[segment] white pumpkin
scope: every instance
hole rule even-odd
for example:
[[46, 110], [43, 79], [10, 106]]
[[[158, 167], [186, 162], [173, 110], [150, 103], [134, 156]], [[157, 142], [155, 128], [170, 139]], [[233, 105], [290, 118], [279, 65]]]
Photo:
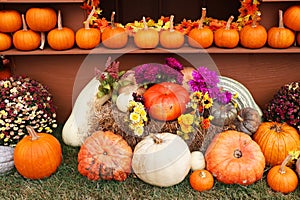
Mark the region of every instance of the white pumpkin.
[[175, 134], [169, 133], [158, 133], [156, 134], [151, 134], [147, 136], [135, 146], [134, 152], [132, 160], [132, 167], [135, 174], [143, 181], [149, 184], [161, 187], [167, 187], [175, 185], [183, 181], [189, 172], [191, 165], [191, 154], [188, 146], [182, 138]]
[[0, 175], [6, 174], [10, 172], [14, 167], [14, 148], [9, 146], [0, 146]]
[[116, 100], [116, 105], [118, 109], [122, 112], [127, 112], [128, 108], [129, 101], [132, 100], [133, 100], [133, 95], [132, 97], [133, 92], [124, 92], [120, 94], [119, 94]]
[[191, 154], [191, 167], [192, 171], [201, 170], [201, 169], [205, 169], [206, 163], [205, 164], [205, 159], [203, 153], [200, 151], [193, 151]]

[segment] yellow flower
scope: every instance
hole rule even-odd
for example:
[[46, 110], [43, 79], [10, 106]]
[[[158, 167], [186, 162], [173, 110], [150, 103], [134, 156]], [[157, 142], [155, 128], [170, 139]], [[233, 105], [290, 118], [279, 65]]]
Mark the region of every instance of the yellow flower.
[[3, 139], [5, 135], [6, 134], [2, 133], [0, 135], [0, 139]]
[[140, 120], [140, 115], [138, 113], [134, 112], [133, 111], [130, 115], [130, 120], [135, 123], [138, 123]]
[[213, 99], [209, 97], [208, 93], [205, 93], [203, 97], [202, 103], [205, 109], [206, 109], [210, 108], [213, 104]]
[[183, 133], [188, 133], [192, 132], [193, 128], [191, 125], [189, 125], [181, 124], [180, 127]]
[[145, 129], [141, 126], [136, 126], [134, 130], [134, 134], [140, 136], [143, 134], [144, 130]]
[[237, 99], [238, 97], [238, 93], [235, 93], [233, 96], [234, 99]]
[[203, 92], [197, 91], [192, 93], [190, 98], [191, 98], [192, 101], [198, 102], [202, 99], [203, 95], [202, 93]]

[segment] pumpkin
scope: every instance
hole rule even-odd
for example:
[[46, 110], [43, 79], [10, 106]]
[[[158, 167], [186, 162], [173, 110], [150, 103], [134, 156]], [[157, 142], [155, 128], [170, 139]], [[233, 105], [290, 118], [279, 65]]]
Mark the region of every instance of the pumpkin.
[[24, 29], [16, 31], [13, 35], [13, 43], [15, 48], [19, 50], [28, 51], [37, 49], [39, 47], [41, 40], [40, 34], [32, 30], [28, 29], [25, 21], [24, 14], [22, 14], [23, 28]]
[[48, 43], [51, 48], [55, 50], [65, 50], [69, 49], [73, 47], [75, 43], [75, 34], [73, 30], [67, 27], [63, 27], [62, 24], [61, 12], [59, 9], [58, 14], [58, 23], [57, 21], [58, 27], [55, 29], [53, 29], [48, 33], [47, 38]]
[[117, 49], [122, 48], [126, 46], [128, 41], [128, 35], [123, 27], [117, 26], [115, 25], [114, 20], [115, 12], [112, 12], [111, 19], [111, 26], [105, 28], [102, 33], [102, 43], [105, 47], [113, 49]]
[[200, 151], [194, 151], [192, 152], [191, 153], [191, 167], [192, 171], [200, 170], [205, 168], [206, 162], [205, 164], [205, 159], [203, 153]]
[[225, 27], [217, 29], [214, 33], [214, 42], [216, 46], [223, 48], [235, 48], [239, 43], [239, 32], [235, 29], [233, 29], [230, 27], [232, 22], [234, 18], [234, 16], [230, 16], [227, 22]]
[[95, 12], [95, 8], [93, 8], [91, 12], [87, 18], [84, 22], [84, 28], [81, 28], [76, 31], [75, 36], [75, 40], [78, 47], [82, 49], [92, 49], [99, 45], [101, 38], [101, 34], [100, 30], [96, 28], [92, 28], [89, 26], [91, 17], [93, 16]]
[[128, 105], [130, 100], [133, 100], [133, 92], [124, 92], [120, 94], [119, 94], [116, 100], [116, 105], [119, 111], [120, 110], [122, 112], [127, 112], [128, 110]]
[[260, 14], [258, 13], [259, 14], [255, 14], [251, 24], [245, 25], [240, 31], [240, 43], [243, 47], [253, 49], [261, 48], [262, 47], [266, 44], [267, 40], [267, 31], [265, 27], [257, 23], [257, 18], [258, 18]]
[[11, 71], [10, 64], [9, 66], [10, 61], [6, 58], [4, 57], [6, 56], [1, 55], [0, 58], [0, 80], [8, 79], [12, 74]]
[[300, 46], [300, 33], [299, 31], [296, 35], [296, 41], [298, 46]]
[[18, 30], [22, 27], [22, 22], [21, 15], [18, 11], [14, 10], [0, 10], [0, 32], [6, 33], [10, 33], [14, 32]]
[[284, 160], [281, 165], [277, 165], [272, 167], [269, 171], [267, 175], [267, 183], [272, 190], [286, 194], [292, 192], [297, 188], [298, 184], [298, 178], [297, 174], [289, 167], [285, 165], [290, 161], [292, 156], [289, 154]]
[[160, 32], [159, 39], [160, 45], [165, 48], [172, 49], [176, 49], [182, 47], [184, 43], [184, 34], [174, 29], [173, 23], [174, 19], [174, 15], [171, 15], [170, 20], [170, 28], [167, 30], [163, 30]]
[[81, 146], [78, 155], [78, 170], [82, 175], [87, 177], [90, 180], [108, 180], [125, 181], [131, 171], [132, 151], [131, 147], [127, 143], [121, 136], [114, 133], [110, 131], [97, 131], [87, 138]]
[[246, 186], [252, 184], [262, 178], [264, 172], [265, 164], [265, 159], [263, 154], [258, 144], [252, 140], [250, 136], [242, 132], [232, 130], [228, 130], [220, 133], [215, 136], [209, 145], [206, 151], [205, 155], [206, 165], [206, 169], [212, 173], [216, 178], [219, 181], [226, 184], [238, 184]]
[[159, 43], [159, 32], [154, 29], [149, 28], [147, 25], [147, 23], [145, 17], [143, 17], [144, 28], [137, 31], [134, 36], [134, 42], [137, 47], [143, 49], [149, 49], [156, 48]]
[[212, 121], [211, 122], [212, 124], [223, 127], [229, 125], [233, 123], [237, 116], [237, 109], [234, 105], [233, 103], [229, 102], [228, 104], [224, 104], [216, 102], [214, 102], [213, 106], [211, 109], [211, 114], [213, 117]]
[[11, 36], [5, 33], [1, 33], [0, 31], [0, 51], [4, 51], [10, 48], [12, 44], [12, 40]]
[[212, 30], [203, 26], [203, 22], [206, 18], [206, 8], [202, 8], [202, 16], [200, 20], [199, 24], [197, 28], [193, 28], [188, 34], [188, 43], [191, 47], [198, 48], [206, 48], [210, 47], [213, 43], [213, 41], [214, 35]]
[[195, 190], [200, 192], [205, 191], [212, 189], [212, 188], [214, 184], [214, 180], [213, 176], [208, 170], [202, 169], [201, 170], [197, 170], [191, 173], [189, 180], [191, 187]]
[[29, 28], [32, 30], [40, 32], [44, 32], [49, 31], [54, 28], [55, 28], [57, 21], [57, 16], [56, 12], [53, 8], [47, 7], [40, 7], [42, 8], [36, 7], [31, 7], [33, 8], [29, 8], [26, 12], [26, 23], [27, 23]]
[[279, 26], [277, 27], [271, 27], [268, 31], [267, 42], [270, 47], [275, 48], [287, 48], [294, 44], [295, 38], [295, 33], [289, 29], [284, 27], [282, 16], [283, 14], [282, 10], [279, 10]]
[[235, 120], [234, 123], [235, 126], [237, 131], [243, 132], [251, 136], [256, 132], [258, 128], [261, 123], [261, 118], [257, 110], [253, 108], [249, 107], [245, 107], [240, 110], [239, 111]]
[[165, 133], [150, 134], [141, 140], [135, 147], [132, 160], [132, 168], [137, 177], [143, 181], [149, 184], [156, 186], [163, 187], [167, 187], [175, 185], [183, 181], [189, 172], [191, 165], [191, 154], [189, 148], [184, 140], [179, 136], [175, 134], [165, 132]]
[[287, 155], [289, 151], [298, 150], [300, 149], [300, 137], [296, 129], [289, 125], [285, 123], [273, 122], [262, 122], [253, 136], [253, 138], [261, 148], [266, 160], [266, 164], [272, 166], [281, 164]]
[[62, 161], [62, 151], [61, 146], [59, 142], [53, 135], [45, 133], [36, 133], [34, 129], [30, 126], [26, 126], [29, 135], [26, 136], [20, 140], [17, 144], [15, 148], [14, 155], [14, 160], [15, 166], [18, 172], [24, 177], [30, 179], [42, 179], [48, 177], [54, 173], [60, 165]]
[[163, 121], [168, 121], [176, 119], [183, 113], [184, 113], [186, 109], [186, 105], [189, 101], [189, 94], [186, 89], [182, 86], [178, 84], [169, 82], [161, 82], [163, 83], [158, 83], [152, 86], [143, 94], [144, 102], [145, 107], [147, 108], [150, 116], [155, 119]]
[[283, 17], [283, 21], [285, 26], [295, 31], [300, 31], [300, 5], [293, 5], [289, 7], [285, 10]]
[[0, 175], [6, 174], [10, 172], [14, 167], [14, 148], [9, 146], [0, 146]]

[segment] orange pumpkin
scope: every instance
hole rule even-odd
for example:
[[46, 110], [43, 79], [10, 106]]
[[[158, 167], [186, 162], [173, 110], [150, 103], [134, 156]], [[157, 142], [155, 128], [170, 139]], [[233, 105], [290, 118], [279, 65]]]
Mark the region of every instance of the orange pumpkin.
[[235, 48], [239, 43], [239, 34], [237, 30], [235, 29], [231, 29], [230, 26], [234, 18], [234, 16], [230, 16], [230, 17], [227, 22], [225, 27], [217, 29], [214, 34], [214, 42], [216, 46], [223, 48]]
[[295, 31], [300, 31], [300, 5], [293, 5], [286, 9], [285, 13], [284, 11], [283, 21], [285, 26]]
[[25, 21], [24, 14], [22, 14], [23, 28], [24, 29], [16, 31], [13, 35], [13, 43], [16, 49], [20, 50], [27, 51], [33, 50], [38, 48], [40, 44], [41, 40], [40, 34], [32, 30], [27, 29], [27, 26]]
[[17, 143], [14, 153], [14, 160], [15, 166], [17, 170], [23, 177], [31, 179], [42, 179], [48, 177], [54, 173], [60, 165], [62, 161], [62, 151], [61, 146], [59, 142], [53, 135], [45, 133], [36, 133], [32, 127], [28, 126], [26, 128], [29, 134], [29, 135], [24, 137], [21, 141]]
[[296, 41], [298, 46], [300, 46], [300, 32], [298, 32], [296, 36]]
[[266, 160], [266, 164], [272, 166], [281, 164], [290, 151], [296, 150], [300, 150], [300, 137], [296, 129], [289, 125], [285, 123], [273, 122], [262, 122], [253, 136], [253, 138], [258, 144], [261, 148]]
[[263, 154], [258, 144], [252, 140], [250, 136], [242, 132], [231, 130], [219, 133], [215, 136], [208, 147], [205, 154], [206, 166], [207, 170], [211, 172], [215, 176], [217, 180], [226, 184], [233, 184], [248, 185], [252, 184], [258, 180], [262, 178], [264, 172], [265, 164], [265, 159]]
[[22, 22], [21, 15], [18, 11], [14, 10], [0, 10], [0, 32], [8, 33], [10, 32], [14, 32], [18, 30], [22, 27]]
[[26, 22], [31, 30], [42, 32], [50, 31], [51, 29], [55, 28], [57, 21], [57, 16], [56, 12], [53, 8], [47, 7], [41, 8], [35, 7], [31, 7], [33, 8], [29, 8], [26, 12]]
[[158, 120], [164, 121], [168, 121], [176, 119], [183, 113], [184, 113], [186, 109], [186, 105], [189, 101], [189, 94], [186, 89], [182, 86], [178, 84], [169, 82], [161, 82], [163, 83], [158, 83], [152, 86], [143, 94], [144, 102], [145, 107], [147, 108], [151, 117]]
[[202, 8], [202, 16], [199, 23], [198, 28], [193, 28], [188, 34], [188, 43], [191, 47], [198, 48], [206, 48], [210, 47], [213, 43], [213, 39], [214, 37], [213, 32], [211, 29], [204, 27], [203, 26], [203, 21], [205, 20], [206, 16], [206, 8]]
[[144, 28], [137, 31], [134, 36], [134, 42], [137, 47], [143, 49], [149, 49], [156, 48], [159, 43], [159, 34], [157, 30], [151, 29], [148, 28], [147, 23], [145, 17], [143, 17], [144, 27]]
[[78, 170], [82, 175], [87, 177], [90, 180], [110, 180], [125, 181], [131, 171], [132, 151], [131, 147], [128, 144], [121, 136], [114, 133], [110, 131], [96, 131], [90, 136], [86, 138], [79, 151], [78, 156]]
[[160, 45], [165, 48], [172, 49], [176, 49], [182, 47], [184, 43], [184, 34], [174, 29], [173, 24], [174, 17], [175, 16], [171, 15], [170, 20], [170, 29], [168, 30], [163, 30], [160, 32], [159, 39]]
[[214, 183], [214, 179], [212, 174], [208, 171], [204, 169], [200, 169], [200, 170], [193, 171], [191, 175], [190, 176], [189, 180], [191, 187], [195, 190], [200, 192], [209, 190], [213, 187]]
[[80, 28], [80, 29], [76, 31], [75, 38], [76, 43], [79, 48], [84, 49], [92, 49], [99, 45], [101, 38], [101, 34], [100, 30], [96, 28], [92, 28], [89, 26], [90, 20], [93, 15], [95, 12], [95, 7], [91, 12], [87, 18], [84, 22], [84, 28]]
[[256, 49], [261, 48], [266, 44], [267, 40], [267, 35], [268, 37], [267, 31], [265, 27], [259, 24], [258, 25], [257, 19], [259, 16], [259, 14], [256, 14], [253, 19], [252, 24], [245, 25], [241, 30], [240, 33], [240, 43], [243, 47], [252, 49]]
[[283, 20], [283, 14], [282, 10], [279, 10], [279, 26], [277, 27], [271, 27], [268, 31], [267, 42], [270, 47], [275, 48], [287, 48], [294, 44], [295, 38], [295, 33], [289, 29], [284, 27]]
[[12, 44], [12, 40], [11, 36], [5, 33], [1, 33], [0, 31], [0, 51], [2, 51], [6, 50], [10, 48]]
[[55, 50], [65, 50], [69, 49], [73, 47], [75, 43], [75, 34], [73, 30], [67, 27], [63, 27], [62, 25], [61, 12], [59, 9], [58, 14], [58, 27], [55, 29], [53, 29], [48, 33], [47, 38], [48, 43], [51, 48]]
[[115, 12], [112, 12], [111, 19], [111, 26], [105, 28], [102, 33], [102, 42], [105, 47], [113, 49], [117, 49], [122, 48], [126, 46], [128, 41], [128, 35], [125, 30], [124, 28], [120, 27], [115, 25], [114, 20]]
[[281, 165], [277, 165], [272, 167], [269, 171], [267, 175], [267, 182], [271, 189], [277, 192], [280, 192], [286, 194], [292, 192], [297, 188], [298, 184], [298, 177], [295, 171], [294, 171], [289, 167], [285, 165], [291, 160], [292, 156], [288, 155], [282, 163]]

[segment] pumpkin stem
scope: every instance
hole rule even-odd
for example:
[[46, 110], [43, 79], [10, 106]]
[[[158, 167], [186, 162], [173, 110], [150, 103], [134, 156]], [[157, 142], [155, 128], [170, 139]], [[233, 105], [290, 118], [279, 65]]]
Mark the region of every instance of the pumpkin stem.
[[287, 173], [286, 172], [285, 168], [287, 163], [291, 160], [292, 156], [291, 154], [287, 154], [289, 155], [287, 156], [286, 157], [282, 163], [279, 170], [279, 173], [283, 174]]
[[256, 12], [253, 18], [252, 22], [252, 26], [254, 29], [257, 25], [257, 22], [258, 18], [261, 14], [261, 12]]
[[206, 175], [205, 171], [201, 171], [199, 174], [199, 175], [201, 178], [205, 178], [206, 176]]
[[234, 16], [230, 16], [226, 24], [225, 30], [230, 30], [230, 26], [234, 18]]
[[235, 149], [237, 150], [234, 150], [234, 154], [233, 154], [235, 158], [241, 158], [242, 157], [242, 153], [239, 149]]
[[279, 26], [277, 27], [282, 28], [284, 28], [283, 17], [283, 11], [281, 10], [279, 10]]
[[62, 24], [61, 11], [62, 10], [58, 10], [58, 30], [62, 30], [63, 29]]
[[91, 18], [94, 14], [95, 12], [95, 7], [93, 7], [92, 11], [90, 13], [87, 18], [84, 22], [84, 25], [85, 29], [90, 29], [90, 26], [89, 26]]
[[280, 133], [282, 131], [281, 127], [278, 123], [274, 123], [270, 128], [270, 130], [272, 130], [278, 133]]
[[146, 20], [144, 16], [143, 17], [144, 30], [148, 30], [148, 28]]
[[198, 24], [198, 29], [202, 29], [203, 27], [203, 23], [206, 17], [206, 8], [202, 8], [202, 15], [200, 19], [199, 26]]
[[156, 136], [152, 133], [150, 135], [154, 141], [156, 145], [157, 144], [160, 144], [164, 141], [162, 139]]
[[170, 18], [170, 32], [173, 32], [174, 30], [174, 24], [173, 26], [174, 20], [174, 15], [171, 15]]
[[35, 131], [31, 126], [26, 126], [26, 128], [28, 132], [29, 136], [30, 136], [32, 141], [37, 140], [39, 137]]
[[28, 30], [25, 19], [24, 14], [22, 14], [21, 17], [22, 17], [22, 21], [23, 31], [28, 31]]
[[238, 113], [237, 118], [240, 122], [241, 122], [245, 121], [244, 120]]
[[41, 43], [39, 48], [42, 50], [43, 49], [44, 49], [45, 42], [46, 38], [45, 37], [45, 33], [43, 32], [40, 33], [41, 37]]
[[111, 24], [112, 28], [115, 28], [114, 18], [115, 14], [115, 11], [113, 11], [111, 15]]

